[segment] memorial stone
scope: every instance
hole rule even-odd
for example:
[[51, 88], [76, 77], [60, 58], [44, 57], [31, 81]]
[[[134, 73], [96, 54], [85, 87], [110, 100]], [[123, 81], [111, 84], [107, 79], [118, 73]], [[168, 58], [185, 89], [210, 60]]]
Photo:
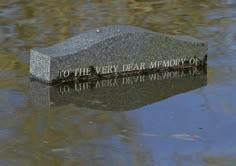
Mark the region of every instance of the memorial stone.
[[87, 80], [108, 79], [115, 77], [129, 76], [135, 74], [144, 74], [150, 71], [155, 71], [172, 70], [182, 68], [189, 68], [199, 66], [205, 66], [207, 58], [207, 51], [208, 47], [206, 42], [194, 38], [189, 36], [176, 36], [163, 34], [137, 27], [131, 26], [107, 26], [81, 33], [61, 43], [45, 48], [35, 48], [31, 50], [30, 67], [30, 71], [32, 78], [36, 79], [42, 82], [50, 84], [55, 84], [61, 82], [76, 80]]

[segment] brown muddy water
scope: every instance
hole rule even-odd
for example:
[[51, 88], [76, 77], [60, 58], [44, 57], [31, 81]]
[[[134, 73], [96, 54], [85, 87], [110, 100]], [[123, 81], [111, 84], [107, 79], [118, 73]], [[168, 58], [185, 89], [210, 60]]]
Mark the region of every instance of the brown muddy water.
[[[232, 166], [236, 166], [236, 22], [236, 0], [213, 0], [209, 1], [179, 0], [172, 1], [154, 0], [119, 0], [115, 1], [95, 0], [62, 0], [58, 1], [48, 0], [0, 0], [0, 166], [16, 166], [88, 165], [137, 166]], [[54, 87], [49, 87], [29, 80], [29, 49], [36, 47], [45, 47], [65, 40], [83, 31], [102, 26], [114, 24], [126, 24], [139, 26], [163, 33], [190, 35], [200, 39], [205, 40], [209, 43], [209, 56], [207, 74], [203, 71], [197, 72], [192, 71], [185, 73], [167, 73], [114, 80], [109, 80], [85, 84], [76, 83]]]

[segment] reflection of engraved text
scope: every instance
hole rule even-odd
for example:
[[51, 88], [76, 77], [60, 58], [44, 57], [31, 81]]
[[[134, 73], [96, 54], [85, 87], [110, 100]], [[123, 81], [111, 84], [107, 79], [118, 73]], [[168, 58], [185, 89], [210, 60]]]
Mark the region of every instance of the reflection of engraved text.
[[185, 71], [169, 71], [171, 72], [166, 72], [151, 74], [150, 73], [149, 78], [152, 82], [153, 79], [153, 81], [158, 80], [162, 80], [176, 78], [182, 78], [186, 76], [187, 75], [183, 72]]
[[95, 88], [108, 87], [114, 87], [118, 85], [116, 77], [115, 79], [111, 79], [105, 80], [96, 81]]
[[144, 75], [140, 75], [140, 76], [125, 77], [122, 78], [122, 85], [133, 84], [140, 83], [145, 81], [145, 76]]
[[76, 81], [71, 85], [63, 85], [63, 84], [59, 86], [58, 91], [59, 94], [67, 93], [71, 91], [82, 91], [87, 90], [93, 88], [110, 88], [119, 86], [130, 85], [141, 83], [148, 81], [157, 81], [170, 79], [179, 78], [183, 78], [187, 76], [195, 76], [200, 74], [199, 70], [196, 68], [192, 68], [192, 69], [187, 71], [187, 72], [182, 70], [174, 71], [169, 71], [158, 73], [151, 74], [147, 75], [142, 75], [127, 77], [120, 78], [118, 82], [118, 78], [109, 79], [105, 80], [99, 80], [92, 82], [76, 82]]

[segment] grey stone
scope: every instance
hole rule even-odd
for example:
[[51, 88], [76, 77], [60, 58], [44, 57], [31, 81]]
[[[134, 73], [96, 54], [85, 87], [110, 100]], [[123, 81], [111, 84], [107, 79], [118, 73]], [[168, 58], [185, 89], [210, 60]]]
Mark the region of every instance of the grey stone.
[[196, 68], [192, 68], [188, 70], [166, 71], [145, 75], [140, 75], [120, 78], [116, 78], [105, 80], [100, 80], [85, 82], [80, 82], [76, 81], [68, 83], [68, 82], [54, 86], [50, 86], [33, 80], [30, 85], [30, 100], [33, 106], [41, 108], [42, 107], [46, 108], [45, 110], [52, 108], [70, 105], [71, 104], [79, 108], [84, 108], [101, 111], [127, 111], [139, 108], [165, 99], [169, 97], [205, 86], [207, 83], [207, 76], [205, 70], [196, 70]]
[[61, 43], [45, 48], [36, 48], [31, 50], [30, 67], [31, 76], [36, 79], [48, 83], [55, 83], [59, 81], [87, 78], [94, 76], [111, 75], [118, 75], [124, 73], [158, 69], [173, 68], [197, 66], [205, 64], [208, 46], [206, 42], [194, 38], [189, 36], [177, 36], [167, 35], [136, 27], [130, 26], [108, 26], [81, 33]]

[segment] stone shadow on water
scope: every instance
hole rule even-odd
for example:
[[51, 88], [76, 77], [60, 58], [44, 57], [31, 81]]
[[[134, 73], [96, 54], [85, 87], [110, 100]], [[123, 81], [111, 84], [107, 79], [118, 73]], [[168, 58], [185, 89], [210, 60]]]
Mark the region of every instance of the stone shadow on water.
[[33, 105], [37, 105], [49, 107], [62, 106], [72, 104], [79, 108], [87, 108], [102, 111], [127, 111], [136, 109], [162, 100], [175, 95], [199, 88], [207, 84], [207, 80], [206, 67], [199, 69], [195, 68], [171, 71], [165, 71], [158, 73], [153, 73], [146, 75], [138, 75], [120, 78], [107, 79], [88, 82], [72, 82], [59, 84], [54, 86], [50, 86], [37, 82], [31, 82], [31, 89], [30, 91], [31, 101]]

